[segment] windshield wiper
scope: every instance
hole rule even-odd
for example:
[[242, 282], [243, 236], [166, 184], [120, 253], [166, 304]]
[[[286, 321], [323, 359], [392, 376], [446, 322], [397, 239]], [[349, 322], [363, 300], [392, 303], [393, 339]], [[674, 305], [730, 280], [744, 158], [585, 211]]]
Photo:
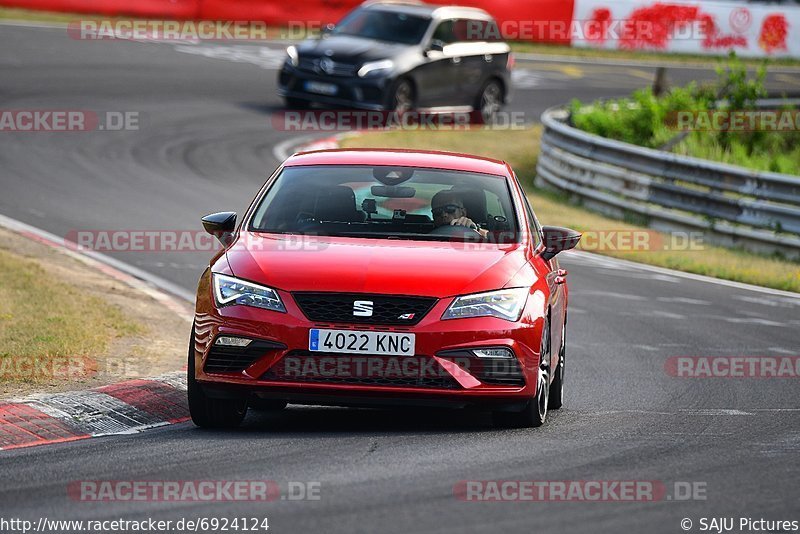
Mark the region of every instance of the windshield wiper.
[[452, 240], [444, 236], [432, 235], [428, 234], [408, 233], [383, 233], [379, 234], [374, 232], [338, 232], [327, 234], [327, 235], [335, 237], [359, 237], [377, 239], [392, 239], [415, 240], [446, 241]]

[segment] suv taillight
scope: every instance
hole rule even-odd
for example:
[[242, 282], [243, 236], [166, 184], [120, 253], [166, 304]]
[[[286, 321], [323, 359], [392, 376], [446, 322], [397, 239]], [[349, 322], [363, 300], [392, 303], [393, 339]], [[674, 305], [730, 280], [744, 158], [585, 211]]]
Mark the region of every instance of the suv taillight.
[[509, 53], [507, 61], [507, 70], [511, 71], [514, 67], [516, 62], [515, 57], [513, 53]]

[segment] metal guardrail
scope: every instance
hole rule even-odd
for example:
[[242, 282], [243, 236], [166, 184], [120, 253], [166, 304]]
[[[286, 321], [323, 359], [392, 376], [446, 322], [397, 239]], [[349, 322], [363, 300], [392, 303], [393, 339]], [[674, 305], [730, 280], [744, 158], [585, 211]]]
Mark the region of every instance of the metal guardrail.
[[[614, 215], [633, 212], [646, 217], [654, 227], [665, 229], [703, 229], [710, 237], [710, 241], [742, 247], [760, 252], [780, 250], [787, 257], [800, 257], [800, 177], [768, 172], [762, 172], [637, 146], [587, 133], [567, 125], [568, 111], [558, 106], [545, 111], [541, 119], [544, 127], [537, 169], [537, 185], [551, 187], [577, 195], [594, 207]], [[773, 100], [759, 101], [760, 107], [773, 107], [780, 102]]]

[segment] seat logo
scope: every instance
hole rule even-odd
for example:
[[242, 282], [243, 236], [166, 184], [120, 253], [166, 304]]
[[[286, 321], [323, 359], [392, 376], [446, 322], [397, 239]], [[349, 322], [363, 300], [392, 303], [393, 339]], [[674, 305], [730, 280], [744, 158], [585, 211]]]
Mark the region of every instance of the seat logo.
[[353, 316], [370, 317], [373, 315], [373, 301], [360, 300], [358, 301], [354, 301], [353, 306]]

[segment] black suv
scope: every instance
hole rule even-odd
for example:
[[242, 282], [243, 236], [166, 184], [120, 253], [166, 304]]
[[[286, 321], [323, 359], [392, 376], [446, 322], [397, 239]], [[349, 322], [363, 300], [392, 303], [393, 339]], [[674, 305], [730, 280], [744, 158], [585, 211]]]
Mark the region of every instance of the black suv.
[[375, 110], [404, 111], [412, 109], [470, 107], [489, 119], [508, 100], [513, 59], [509, 47], [500, 37], [497, 25], [487, 12], [474, 8], [430, 5], [419, 3], [386, 1], [365, 3], [353, 10], [336, 26], [330, 26], [317, 38], [308, 39], [287, 49], [287, 57], [279, 75], [279, 92], [290, 108], [303, 108], [315, 103]]

